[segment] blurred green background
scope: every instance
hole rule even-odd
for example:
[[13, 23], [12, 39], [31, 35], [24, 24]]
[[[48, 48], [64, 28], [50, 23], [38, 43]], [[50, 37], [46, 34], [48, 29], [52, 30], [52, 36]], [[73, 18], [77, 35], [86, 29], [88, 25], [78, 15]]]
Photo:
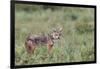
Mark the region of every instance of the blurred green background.
[[[16, 4], [15, 7], [15, 64], [18, 65], [25, 65], [32, 64], [30, 65], [36, 64], [40, 64], [57, 63], [74, 62], [90, 61], [94, 61], [94, 9], [92, 8], [74, 7], [62, 7], [58, 6], [40, 5], [36, 5], [20, 4]], [[24, 46], [26, 37], [30, 34], [28, 33], [37, 34], [43, 32], [47, 33], [51, 31], [52, 31], [53, 28], [57, 28], [58, 27], [63, 27], [63, 30], [61, 39], [56, 42], [55, 43], [52, 52], [48, 58], [45, 58], [46, 50], [47, 52], [46, 46], [41, 46], [37, 48], [36, 47], [35, 53], [30, 56], [27, 53]]]

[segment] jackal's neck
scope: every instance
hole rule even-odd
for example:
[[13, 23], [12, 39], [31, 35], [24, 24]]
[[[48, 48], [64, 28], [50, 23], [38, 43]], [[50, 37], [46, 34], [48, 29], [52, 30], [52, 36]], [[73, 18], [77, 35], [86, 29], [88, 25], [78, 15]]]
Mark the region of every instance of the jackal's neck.
[[53, 36], [50, 34], [47, 35], [49, 36], [51, 40], [54, 40]]

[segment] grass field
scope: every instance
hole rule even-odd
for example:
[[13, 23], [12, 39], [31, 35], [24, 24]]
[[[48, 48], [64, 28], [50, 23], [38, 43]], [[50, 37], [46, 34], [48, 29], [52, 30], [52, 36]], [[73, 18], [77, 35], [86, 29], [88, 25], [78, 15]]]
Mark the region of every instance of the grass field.
[[[59, 9], [55, 8], [52, 9], [49, 7], [45, 9], [41, 8], [36, 8], [35, 9], [33, 8], [37, 6], [33, 6], [25, 5], [27, 6], [21, 5], [16, 5], [15, 16], [15, 64], [18, 65], [25, 65], [32, 64], [30, 65], [36, 64], [40, 64], [57, 63], [73, 62], [90, 61], [94, 61], [94, 9], [92, 8], [86, 8], [68, 7], [64, 7]], [[25, 40], [29, 33], [36, 34], [40, 33], [41, 32], [49, 32], [54, 28], [59, 26], [64, 28], [62, 34], [61, 39], [55, 42], [52, 52], [48, 58], [44, 58], [47, 50], [46, 47], [47, 46], [41, 46], [37, 48], [36, 47], [35, 53], [30, 56], [27, 53], [24, 46]], [[20, 9], [24, 7], [24, 11], [23, 9]], [[27, 7], [29, 8], [28, 10]], [[31, 8], [28, 7], [33, 7]]]

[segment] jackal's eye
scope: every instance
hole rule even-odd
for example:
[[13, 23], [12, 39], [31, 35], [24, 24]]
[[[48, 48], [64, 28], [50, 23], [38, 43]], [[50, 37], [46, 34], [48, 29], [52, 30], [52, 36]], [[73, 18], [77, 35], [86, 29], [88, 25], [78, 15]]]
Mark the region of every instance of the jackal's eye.
[[59, 33], [59, 36], [61, 36], [61, 33]]
[[55, 36], [58, 36], [58, 34], [55, 34]]

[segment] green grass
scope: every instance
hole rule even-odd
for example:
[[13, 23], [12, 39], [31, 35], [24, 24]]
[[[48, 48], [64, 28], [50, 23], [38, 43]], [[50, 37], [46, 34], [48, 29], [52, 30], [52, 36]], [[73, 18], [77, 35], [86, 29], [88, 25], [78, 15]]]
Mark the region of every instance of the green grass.
[[[17, 65], [40, 64], [57, 63], [74, 62], [89, 61], [93, 61], [94, 59], [94, 9], [88, 8], [79, 8], [67, 7], [63, 9], [56, 9], [52, 11], [51, 9], [46, 9], [42, 10], [38, 9], [34, 11], [30, 10], [32, 11], [30, 12], [24, 10], [18, 11], [17, 10], [16, 8], [15, 15], [15, 64]], [[42, 32], [50, 32], [53, 28], [57, 27], [59, 26], [63, 27], [63, 30], [61, 39], [55, 42], [52, 52], [49, 57], [45, 58], [46, 53], [47, 49], [46, 46], [41, 46], [37, 48], [36, 47], [35, 53], [30, 56], [27, 53], [24, 46], [25, 40], [29, 33], [36, 34]]]

